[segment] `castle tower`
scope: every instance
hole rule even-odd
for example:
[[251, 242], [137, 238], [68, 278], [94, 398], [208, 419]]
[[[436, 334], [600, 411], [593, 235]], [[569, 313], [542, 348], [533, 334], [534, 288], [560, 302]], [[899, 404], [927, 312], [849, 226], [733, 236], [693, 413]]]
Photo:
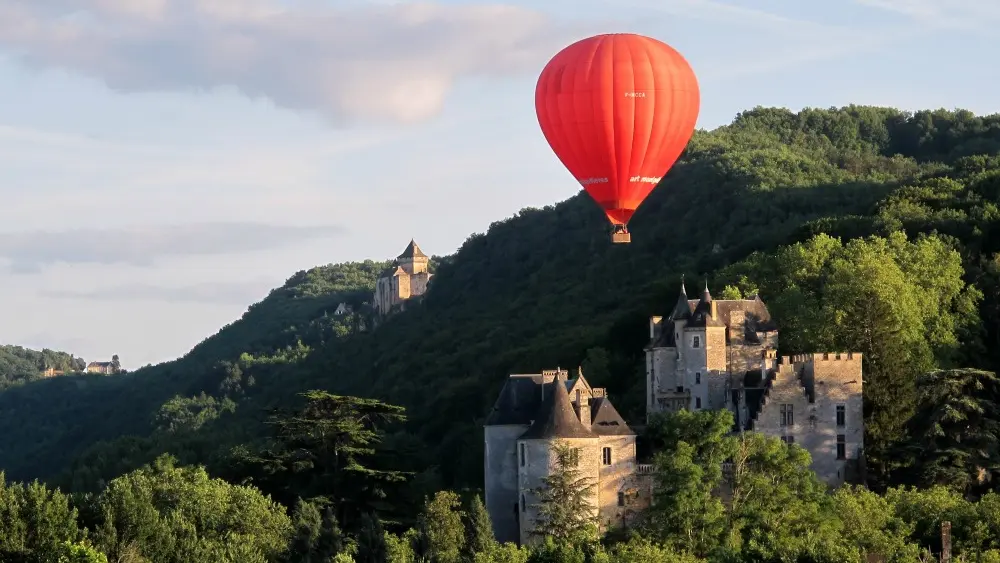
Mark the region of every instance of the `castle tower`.
[[588, 479], [594, 485], [587, 497], [596, 517], [599, 513], [598, 484], [600, 480], [600, 438], [589, 427], [582, 424], [567, 391], [564, 375], [560, 372], [550, 395], [540, 411], [540, 415], [517, 441], [518, 455], [518, 472], [520, 545], [526, 545], [534, 539], [531, 532], [535, 529], [538, 499], [534, 491], [544, 485], [543, 480], [557, 468], [557, 457], [556, 446], [561, 443], [571, 448], [580, 477]]
[[[669, 317], [673, 320], [674, 338], [674, 342], [682, 342], [681, 334], [683, 334], [685, 325], [690, 319], [692, 314], [689, 303], [683, 276], [682, 275], [680, 294], [673, 310]], [[683, 346], [678, 346], [678, 360], [680, 361]]]
[[[717, 305], [711, 295], [706, 282], [702, 295], [690, 316], [685, 324], [682, 342], [678, 343], [678, 348], [685, 375], [685, 386], [691, 390], [691, 400], [690, 409], [697, 410], [721, 407], [725, 399], [719, 394], [720, 383], [724, 389], [724, 375], [727, 369], [726, 354], [726, 325], [719, 317]], [[711, 381], [722, 377], [723, 381]]]
[[409, 299], [424, 295], [427, 289], [428, 283], [432, 275], [428, 270], [429, 258], [418, 246], [412, 238], [404, 251], [396, 259], [393, 265], [381, 274], [376, 282], [376, 286], [372, 301], [375, 312], [381, 317], [388, 315], [395, 309], [405, 308], [405, 304]]
[[427, 272], [429, 257], [424, 253], [412, 238], [411, 241], [401, 255], [397, 256], [397, 264], [408, 274], [413, 275]]

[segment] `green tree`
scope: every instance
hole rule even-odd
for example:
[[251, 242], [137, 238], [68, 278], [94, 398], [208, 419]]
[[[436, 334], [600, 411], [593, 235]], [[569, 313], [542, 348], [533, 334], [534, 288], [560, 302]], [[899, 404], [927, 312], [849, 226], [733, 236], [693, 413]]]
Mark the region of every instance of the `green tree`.
[[654, 503], [647, 511], [643, 528], [650, 537], [674, 549], [705, 556], [719, 546], [726, 531], [727, 520], [724, 506], [716, 493], [723, 480], [722, 463], [734, 453], [734, 439], [728, 436], [733, 424], [733, 418], [729, 411], [692, 411], [682, 410], [671, 414], [661, 414], [651, 419], [649, 429], [650, 438], [662, 448], [654, 460]]
[[77, 526], [78, 511], [70, 506], [69, 498], [57, 489], [53, 490], [36, 481], [29, 484], [7, 483], [5, 473], [0, 472], [0, 561], [51, 562], [64, 552], [65, 542], [75, 543], [83, 538], [83, 532]]
[[293, 535], [286, 558], [289, 562], [302, 563], [327, 563], [330, 558], [343, 550], [343, 538], [332, 507], [324, 505], [322, 501], [314, 502], [298, 499], [292, 515]]
[[475, 554], [489, 551], [496, 542], [491, 519], [480, 495], [476, 494], [471, 498], [465, 520], [466, 532], [466, 539], [465, 546], [469, 561], [474, 559]]
[[826, 493], [826, 487], [810, 469], [811, 458], [801, 446], [784, 444], [780, 439], [753, 432], [738, 435], [727, 484], [731, 497], [729, 514], [730, 528], [725, 551], [751, 561], [793, 560], [854, 562], [860, 559], [860, 551], [842, 541], [840, 520], [836, 518], [831, 497]]
[[357, 537], [357, 549], [354, 559], [358, 563], [381, 563], [386, 561], [388, 550], [385, 531], [381, 522], [377, 515], [370, 513], [364, 513], [361, 517]]
[[88, 543], [84, 541], [74, 543], [74, 542], [67, 541], [62, 544], [63, 549], [58, 558], [58, 563], [109, 563], [106, 555], [97, 550]]
[[375, 510], [382, 512], [391, 507], [385, 506], [386, 486], [406, 480], [408, 473], [373, 467], [368, 462], [375, 455], [383, 434], [383, 425], [405, 420], [402, 408], [371, 399], [333, 395], [322, 391], [302, 393], [306, 404], [292, 412], [279, 412], [268, 421], [274, 429], [273, 445], [259, 454], [245, 456], [250, 466], [262, 468], [259, 478], [284, 499], [293, 499], [297, 496], [324, 499], [332, 504], [338, 512], [338, 521], [342, 523], [360, 522], [360, 516]]
[[847, 486], [839, 489], [834, 493], [833, 497], [836, 514], [843, 524], [843, 536], [848, 545], [856, 545], [863, 555], [871, 554], [885, 557], [886, 563], [905, 563], [919, 560], [920, 546], [909, 541], [914, 528], [912, 524], [897, 516], [892, 505], [884, 498], [864, 488]]
[[542, 479], [542, 485], [532, 491], [538, 500], [535, 506], [537, 512], [532, 532], [537, 536], [554, 539], [558, 542], [576, 544], [583, 542], [590, 542], [597, 539], [598, 525], [597, 510], [590, 499], [596, 484], [582, 475], [578, 467], [578, 451], [563, 441], [556, 441], [552, 446], [555, 459], [554, 466], [548, 475]]
[[1000, 469], [1000, 412], [995, 401], [1000, 394], [1000, 381], [994, 373], [973, 369], [954, 369], [929, 372], [917, 378], [918, 399], [916, 411], [908, 424], [909, 439], [902, 443], [900, 449], [912, 468], [915, 478], [911, 482], [922, 486], [941, 485], [955, 488], [958, 492], [968, 492], [994, 474]]
[[417, 559], [409, 537], [400, 537], [386, 531], [384, 538], [386, 548], [386, 563], [416, 563]]
[[162, 455], [155, 463], [113, 480], [96, 499], [99, 518], [94, 544], [116, 561], [138, 554], [150, 560], [165, 563], [199, 563], [246, 557], [252, 560], [273, 560], [285, 551], [292, 533], [291, 521], [282, 507], [251, 487], [232, 485], [221, 480], [210, 478], [203, 467], [176, 467], [172, 457]]
[[420, 530], [424, 537], [424, 543], [426, 547], [426, 555], [432, 563], [458, 563], [461, 559], [466, 540], [466, 532], [463, 520], [464, 514], [461, 509], [461, 501], [456, 493], [449, 491], [439, 491], [434, 497], [426, 502], [420, 520]]

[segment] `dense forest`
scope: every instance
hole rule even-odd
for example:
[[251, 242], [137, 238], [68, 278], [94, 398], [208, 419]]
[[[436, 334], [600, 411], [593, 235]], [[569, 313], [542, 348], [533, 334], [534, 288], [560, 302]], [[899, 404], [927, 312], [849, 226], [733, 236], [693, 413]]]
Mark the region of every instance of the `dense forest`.
[[[329, 561], [331, 557], [361, 561], [700, 561], [853, 561], [872, 551], [896, 561], [917, 561], [922, 549], [939, 549], [934, 528], [944, 519], [953, 522], [956, 549], [987, 561], [1000, 560], [1000, 498], [991, 491], [1000, 473], [996, 372], [1000, 359], [1000, 116], [979, 117], [964, 111], [903, 112], [889, 108], [853, 107], [825, 110], [753, 109], [718, 130], [697, 132], [684, 155], [633, 219], [631, 245], [610, 245], [600, 210], [583, 194], [546, 209], [528, 209], [469, 238], [456, 254], [434, 259], [435, 277], [423, 302], [373, 328], [366, 302], [385, 261], [332, 265], [297, 273], [246, 313], [176, 361], [110, 377], [67, 376], [28, 382], [0, 392], [0, 464], [14, 483], [40, 479], [47, 485], [9, 485], [0, 501], [29, 513], [24, 496], [38, 495], [64, 518], [45, 557], [76, 557], [67, 550], [102, 552], [122, 562], [128, 550], [151, 561]], [[491, 544], [484, 534], [476, 491], [482, 484], [482, 422], [507, 374], [582, 364], [592, 384], [606, 388], [627, 420], [641, 421], [644, 395], [642, 356], [649, 315], [669, 313], [682, 277], [706, 280], [718, 298], [760, 294], [781, 328], [780, 354], [846, 349], [865, 353], [867, 488], [822, 492], [801, 449], [763, 439], [680, 432], [686, 438], [656, 454], [658, 510], [647, 515], [639, 536], [617, 535], [594, 545], [585, 522], [555, 522], [546, 547], [530, 551]], [[737, 478], [718, 474], [716, 461], [737, 447], [748, 448], [752, 467]], [[754, 490], [743, 505], [720, 505], [711, 492], [721, 483]], [[340, 450], [360, 456], [349, 470], [331, 461]], [[254, 510], [253, 527], [230, 521], [234, 510]], [[335, 432], [315, 434], [293, 423], [305, 419]], [[664, 420], [662, 424], [715, 428], [706, 421]], [[333, 314], [341, 301], [354, 306], [350, 315]]]
[[13, 345], [0, 345], [0, 390], [16, 385], [41, 379], [45, 371], [51, 369], [58, 373], [82, 372], [86, 367], [86, 363], [82, 358], [78, 358], [68, 353], [46, 349], [41, 351], [37, 351]]

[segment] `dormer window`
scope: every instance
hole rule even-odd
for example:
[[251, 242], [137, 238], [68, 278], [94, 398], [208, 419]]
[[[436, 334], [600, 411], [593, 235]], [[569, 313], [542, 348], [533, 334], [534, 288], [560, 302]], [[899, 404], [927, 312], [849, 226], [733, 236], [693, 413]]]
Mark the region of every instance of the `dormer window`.
[[692, 348], [700, 348], [700, 336], [693, 336], [692, 339]]

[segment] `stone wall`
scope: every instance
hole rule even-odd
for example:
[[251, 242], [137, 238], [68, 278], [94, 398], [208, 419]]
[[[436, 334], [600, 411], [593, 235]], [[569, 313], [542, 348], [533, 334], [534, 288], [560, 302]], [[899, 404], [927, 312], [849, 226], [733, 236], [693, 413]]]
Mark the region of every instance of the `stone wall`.
[[723, 371], [727, 370], [728, 358], [726, 340], [726, 335], [727, 329], [724, 327], [708, 327], [705, 329], [706, 351], [706, 371]]
[[[525, 448], [526, 463], [517, 467], [518, 488], [523, 499], [523, 509], [520, 513], [520, 543], [524, 545], [537, 542], [539, 538], [531, 533], [535, 526], [538, 499], [533, 490], [544, 485], [542, 479], [550, 475], [556, 466], [555, 443], [547, 440], [518, 440], [518, 449], [523, 444]], [[581, 477], [588, 479], [589, 483], [595, 485], [588, 496], [589, 503], [593, 510], [593, 514], [597, 517], [599, 506], [600, 444], [598, 438], [584, 438], [580, 439], [558, 439], [571, 447], [580, 449], [578, 470]]]
[[526, 431], [528, 427], [519, 425], [485, 426], [485, 451], [484, 462], [485, 488], [485, 504], [492, 521], [496, 537], [500, 542], [518, 542], [520, 535], [517, 505], [519, 501], [517, 446], [517, 438]]
[[[619, 493], [625, 493], [626, 480], [635, 472], [636, 452], [635, 436], [602, 436], [599, 440], [600, 445], [598, 497], [600, 513], [600, 522], [602, 531], [614, 527], [619, 527], [624, 524], [625, 506], [619, 504]], [[611, 465], [604, 465], [604, 448], [610, 448], [611, 458]]]
[[[830, 353], [783, 358], [765, 404], [754, 423], [754, 429], [770, 436], [789, 436], [812, 455], [812, 468], [822, 480], [833, 486], [843, 483], [848, 471], [848, 463], [856, 463], [863, 444], [862, 391], [862, 354]], [[782, 405], [790, 406], [792, 414], [792, 425], [781, 425]], [[844, 426], [837, 425], [837, 406], [844, 408]], [[838, 459], [838, 439], [842, 435], [844, 459]], [[811, 389], [813, 400], [808, 397]]]

